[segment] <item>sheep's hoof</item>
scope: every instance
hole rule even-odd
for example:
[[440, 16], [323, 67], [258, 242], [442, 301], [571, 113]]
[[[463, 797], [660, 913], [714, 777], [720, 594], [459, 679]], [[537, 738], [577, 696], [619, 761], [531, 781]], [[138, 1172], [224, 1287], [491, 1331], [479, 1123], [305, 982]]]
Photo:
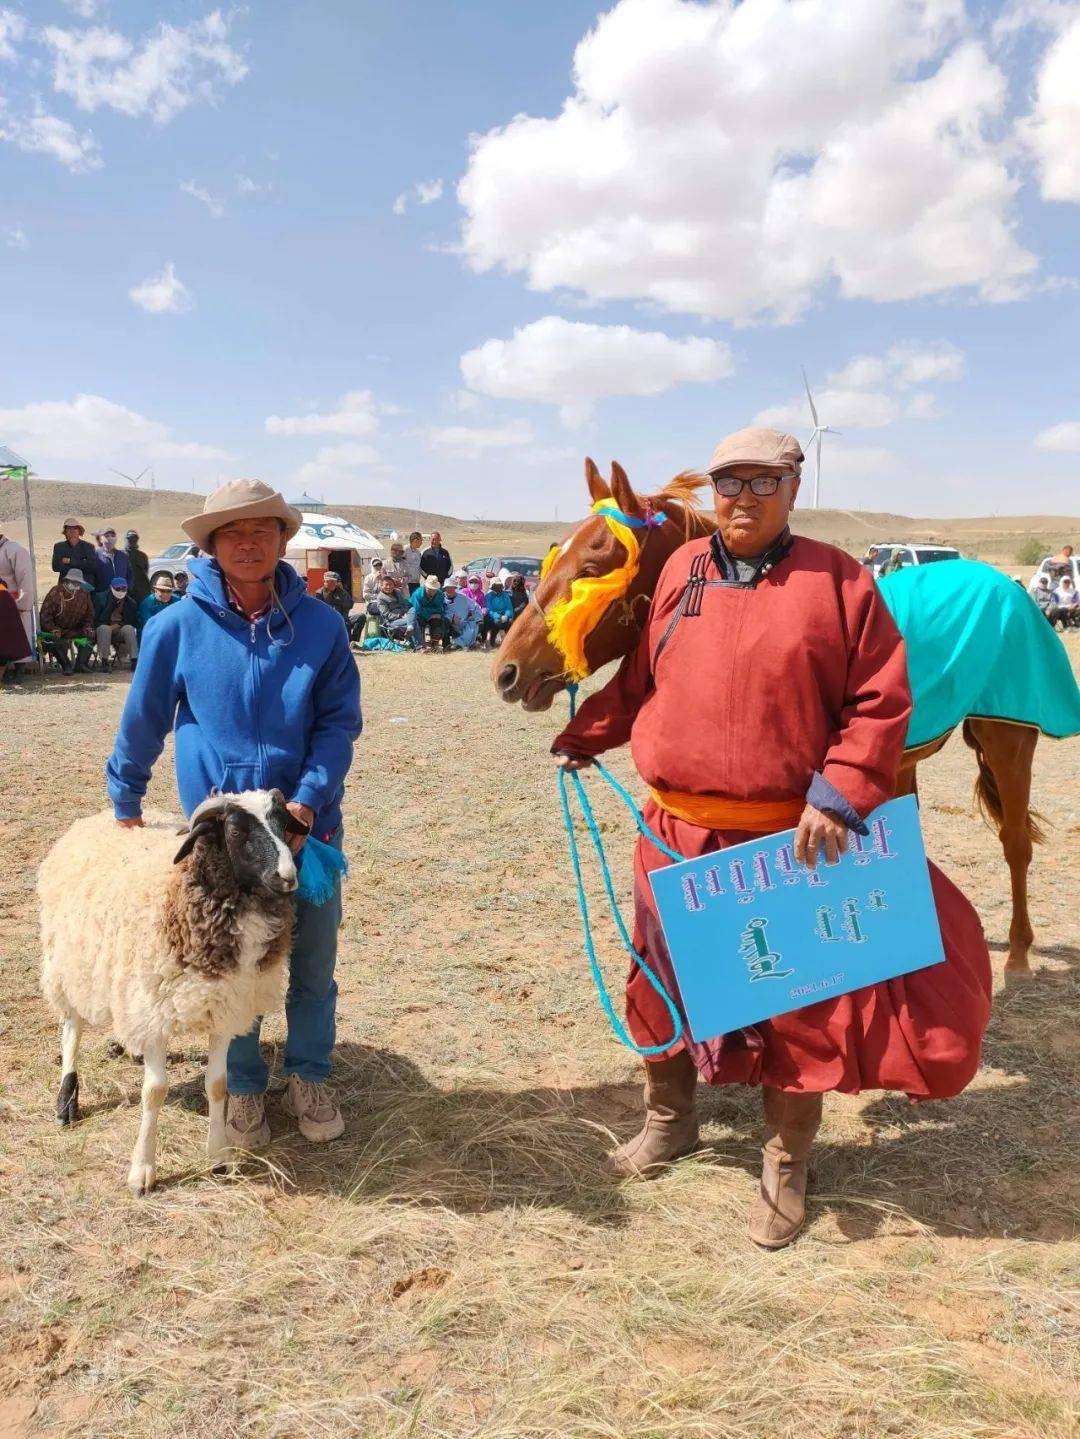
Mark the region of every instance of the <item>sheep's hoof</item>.
[[130, 1169], [127, 1182], [129, 1190], [136, 1197], [143, 1197], [151, 1192], [156, 1182], [156, 1166], [152, 1164], [143, 1164], [133, 1163]]
[[73, 1071], [63, 1076], [56, 1102], [55, 1120], [60, 1127], [72, 1126], [79, 1118], [79, 1107], [78, 1103], [79, 1085], [77, 1072]]

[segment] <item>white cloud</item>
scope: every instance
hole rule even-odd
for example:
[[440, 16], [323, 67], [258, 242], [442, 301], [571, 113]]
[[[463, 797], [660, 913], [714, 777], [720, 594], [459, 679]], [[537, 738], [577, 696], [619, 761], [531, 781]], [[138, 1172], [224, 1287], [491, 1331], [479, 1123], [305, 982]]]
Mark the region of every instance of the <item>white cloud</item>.
[[1056, 11], [1061, 31], [1054, 36], [1041, 60], [1037, 76], [1034, 108], [1019, 126], [1020, 134], [1035, 155], [1039, 170], [1043, 199], [1059, 201], [1080, 201], [1080, 6]]
[[[518, 117], [476, 140], [457, 194], [465, 212], [462, 244], [472, 268], [523, 272], [535, 291], [571, 288], [593, 299], [646, 299], [670, 310], [740, 321], [794, 319], [832, 282], [844, 297], [896, 302], [968, 287], [989, 299], [1011, 298], [1037, 262], [1018, 245], [1013, 228], [1015, 182], [996, 134], [1006, 102], [1006, 80], [979, 43], [963, 40], [964, 0], [863, 0], [856, 6], [821, 0], [692, 3], [688, 0], [619, 0], [578, 45], [574, 59], [574, 91], [555, 118]], [[811, 71], [792, 61], [812, 56]]]
[[161, 273], [147, 278], [129, 290], [129, 296], [135, 304], [149, 313], [181, 313], [190, 308], [191, 298], [189, 290], [176, 275], [173, 263], [168, 261]]
[[405, 215], [408, 202], [408, 192], [401, 192], [396, 197], [392, 206], [392, 211], [396, 216]]
[[62, 0], [66, 7], [79, 17], [86, 20], [94, 18], [98, 8], [98, 0]]
[[941, 412], [938, 407], [938, 397], [931, 391], [918, 391], [911, 394], [908, 399], [904, 412], [907, 418], [922, 420], [931, 420], [939, 417]]
[[18, 409], [0, 410], [0, 434], [45, 460], [82, 460], [101, 466], [133, 454], [143, 460], [168, 459], [208, 462], [228, 461], [231, 457], [226, 450], [194, 442], [176, 441], [169, 427], [99, 395], [79, 394], [71, 401], [46, 401], [30, 404]]
[[0, 8], [0, 60], [14, 60], [16, 53], [15, 45], [26, 35], [27, 26], [24, 17], [18, 13], [6, 8]]
[[829, 383], [840, 388], [861, 388], [883, 383], [885, 379], [886, 369], [884, 360], [880, 357], [870, 356], [856, 356], [840, 370], [829, 374], [828, 379]]
[[462, 459], [479, 459], [489, 451], [514, 448], [531, 444], [534, 437], [532, 428], [525, 420], [512, 420], [499, 427], [483, 427], [453, 426], [431, 429], [427, 434], [428, 449], [445, 452]]
[[236, 186], [239, 194], [254, 195], [268, 193], [273, 186], [268, 182], [258, 182], [246, 175], [237, 175]]
[[191, 180], [181, 181], [179, 187], [180, 191], [193, 197], [205, 206], [212, 217], [221, 218], [225, 212], [224, 205], [207, 189]]
[[25, 250], [29, 249], [29, 241], [26, 231], [18, 226], [10, 226], [0, 229], [6, 244], [11, 249]]
[[379, 463], [379, 455], [375, 448], [369, 445], [352, 442], [340, 444], [319, 447], [313, 459], [303, 464], [297, 472], [297, 482], [306, 489], [316, 486], [338, 486], [354, 482], [360, 473]]
[[910, 342], [892, 346], [885, 357], [892, 381], [899, 387], [956, 381], [962, 378], [965, 370], [965, 353], [948, 342], [929, 343]]
[[730, 349], [721, 341], [697, 337], [678, 340], [659, 332], [643, 332], [624, 325], [598, 325], [549, 316], [515, 330], [511, 340], [491, 339], [461, 357], [461, 370], [468, 389], [497, 398], [540, 401], [561, 406], [565, 420], [572, 424], [588, 413], [597, 398], [616, 395], [655, 396], [683, 383], [715, 381], [733, 373]]
[[3, 101], [0, 97], [0, 139], [11, 143], [24, 152], [50, 155], [74, 173], [84, 173], [100, 168], [102, 163], [96, 141], [88, 131], [80, 135], [69, 122], [38, 109], [30, 116], [3, 116]]
[[1080, 421], [1060, 423], [1042, 431], [1036, 437], [1034, 443], [1037, 448], [1046, 451], [1070, 453], [1080, 453]]
[[[927, 386], [961, 379], [965, 369], [965, 353], [950, 342], [911, 342], [894, 343], [883, 356], [861, 355], [853, 357], [841, 369], [829, 373], [824, 389], [810, 384], [821, 420], [839, 429], [883, 428], [900, 418], [927, 420], [939, 417], [936, 396], [926, 389], [905, 398], [903, 392], [914, 386]], [[813, 425], [805, 394], [759, 411], [754, 423], [796, 430]]]
[[[814, 398], [821, 422], [839, 429], [882, 428], [893, 423], [901, 412], [896, 400], [885, 393], [865, 390], [828, 387], [814, 390]], [[754, 418], [753, 424], [795, 431], [813, 426], [808, 405], [804, 395], [784, 403], [764, 408]]]
[[432, 181], [423, 181], [417, 182], [414, 188], [417, 200], [420, 205], [427, 205], [437, 201], [441, 198], [444, 192], [444, 181], [439, 178]]
[[334, 410], [328, 413], [310, 413], [297, 416], [268, 416], [265, 421], [266, 432], [271, 435], [290, 436], [339, 435], [344, 437], [361, 438], [375, 434], [379, 427], [378, 411], [390, 408], [378, 405], [370, 391], [351, 391], [342, 396]]
[[102, 27], [71, 31], [52, 25], [42, 31], [42, 41], [54, 54], [53, 89], [72, 98], [80, 109], [92, 112], [104, 105], [130, 117], [147, 116], [162, 125], [193, 104], [215, 102], [220, 84], [236, 85], [246, 76], [248, 67], [241, 54], [228, 42], [229, 20], [216, 10], [186, 26], [177, 27], [164, 22], [136, 44], [118, 32]]

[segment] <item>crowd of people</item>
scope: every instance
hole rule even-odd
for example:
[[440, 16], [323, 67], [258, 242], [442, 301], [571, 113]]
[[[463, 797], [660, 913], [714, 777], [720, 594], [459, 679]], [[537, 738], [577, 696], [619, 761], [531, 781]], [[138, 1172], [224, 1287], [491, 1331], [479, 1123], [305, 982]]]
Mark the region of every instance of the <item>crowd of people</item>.
[[1062, 629], [1080, 628], [1080, 597], [1072, 572], [1074, 566], [1072, 545], [1065, 545], [1061, 553], [1050, 561], [1053, 573], [1039, 574], [1031, 595], [1053, 629], [1060, 625]]
[[456, 569], [438, 531], [433, 532], [425, 549], [421, 532], [414, 531], [407, 542], [393, 541], [388, 559], [375, 558], [363, 580], [361, 596], [355, 602], [337, 571], [328, 571], [316, 596], [342, 614], [354, 645], [362, 648], [366, 641], [384, 641], [428, 652], [497, 647], [529, 598], [524, 576], [504, 569], [486, 581], [483, 575]]

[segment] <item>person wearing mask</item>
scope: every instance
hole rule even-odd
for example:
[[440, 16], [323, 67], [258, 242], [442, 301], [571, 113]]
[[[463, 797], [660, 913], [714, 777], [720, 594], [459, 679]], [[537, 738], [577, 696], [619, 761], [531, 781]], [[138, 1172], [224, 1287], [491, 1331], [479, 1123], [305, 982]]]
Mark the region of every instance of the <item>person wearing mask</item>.
[[[93, 601], [83, 582], [83, 572], [77, 568], [69, 568], [45, 597], [40, 610], [41, 637], [45, 650], [56, 658], [65, 674], [88, 672], [90, 652], [95, 636], [95, 614]], [[80, 639], [86, 643], [77, 644]]]
[[[287, 543], [301, 527], [302, 515], [262, 481], [242, 479], [225, 483], [207, 497], [202, 512], [183, 520], [182, 527], [205, 553], [191, 562], [190, 595], [153, 620], [105, 773], [117, 823], [138, 827], [151, 774], [169, 733], [175, 731], [175, 767], [181, 807], [188, 817], [213, 793], [279, 789], [286, 801], [289, 845], [298, 855], [309, 836], [341, 848], [343, 790], [361, 728], [359, 673], [340, 620], [307, 592], [305, 582], [284, 559]], [[341, 910], [340, 880], [334, 881], [331, 895], [319, 906], [298, 897], [289, 966], [283, 1070], [289, 1080], [283, 1106], [309, 1142], [324, 1142], [341, 1136], [346, 1125], [328, 1082], [335, 1039], [337, 986], [334, 977]], [[270, 1142], [264, 1099], [269, 1079], [258, 1023], [228, 1045], [226, 1121], [227, 1142], [237, 1150], [253, 1150]]]
[[506, 591], [510, 598], [513, 610], [514, 618], [524, 609], [528, 602], [528, 591], [524, 576], [516, 572], [511, 575]]
[[429, 574], [410, 596], [410, 617], [413, 645], [417, 651], [434, 652], [440, 648], [444, 630], [446, 602], [439, 579]]
[[448, 551], [443, 547], [441, 534], [436, 531], [431, 534], [430, 546], [422, 553], [420, 560], [420, 569], [423, 575], [436, 577], [442, 586], [453, 571], [452, 559]]
[[[0, 581], [11, 595], [17, 607], [31, 657], [34, 652], [35, 636], [33, 612], [37, 593], [32, 561], [28, 549], [4, 534], [0, 524]], [[9, 675], [9, 681], [21, 678], [18, 670], [13, 667]]]
[[444, 586], [446, 621], [443, 639], [444, 648], [471, 649], [477, 640], [484, 612], [461, 588], [459, 575], [451, 575]]
[[95, 597], [95, 622], [100, 669], [106, 673], [110, 672], [112, 653], [115, 647], [117, 659], [129, 658], [131, 671], [136, 669], [139, 651], [138, 628], [138, 610], [131, 598], [127, 578], [117, 576], [111, 581], [108, 589]]
[[139, 535], [137, 531], [130, 529], [126, 532], [124, 553], [128, 560], [130, 568], [129, 587], [136, 606], [141, 606], [142, 602], [150, 596], [151, 587], [148, 569], [148, 557], [139, 547]]
[[131, 565], [127, 555], [116, 548], [116, 530], [110, 527], [97, 533], [99, 544], [95, 551], [95, 557], [97, 573], [97, 591], [99, 595], [106, 593], [113, 579], [123, 579], [127, 589], [131, 588], [132, 574]]
[[161, 574], [155, 580], [152, 592], [142, 600], [138, 607], [137, 631], [140, 644], [142, 643], [143, 635], [147, 623], [176, 600], [174, 581], [166, 574]]
[[468, 574], [465, 585], [465, 591], [468, 595], [483, 611], [485, 607], [485, 591], [483, 577], [478, 573]]
[[363, 580], [362, 597], [365, 605], [380, 592], [382, 577], [385, 563], [381, 557], [374, 557], [371, 562], [371, 568]]
[[322, 587], [315, 592], [315, 598], [335, 609], [342, 617], [347, 627], [352, 606], [351, 597], [345, 589], [338, 573], [332, 570], [326, 570]]
[[399, 643], [410, 644], [413, 631], [413, 619], [408, 600], [391, 575], [383, 574], [380, 593], [371, 600], [368, 606], [368, 615], [376, 620], [381, 636]]
[[407, 591], [409, 595], [422, 581], [421, 561], [423, 552], [423, 537], [419, 531], [413, 531], [410, 535], [408, 545], [403, 554], [403, 563], [407, 579]]
[[1080, 622], [1080, 601], [1075, 584], [1070, 576], [1063, 576], [1053, 593], [1054, 607], [1052, 624], [1061, 623], [1063, 629], [1076, 627]]
[[62, 529], [63, 539], [53, 545], [51, 569], [62, 579], [70, 568], [79, 568], [85, 583], [89, 583], [93, 591], [98, 590], [96, 555], [94, 545], [84, 539], [85, 528], [74, 516], [64, 519]]
[[489, 648], [497, 647], [513, 622], [514, 616], [512, 601], [499, 574], [491, 580], [491, 587], [486, 597], [484, 624], [484, 640]]

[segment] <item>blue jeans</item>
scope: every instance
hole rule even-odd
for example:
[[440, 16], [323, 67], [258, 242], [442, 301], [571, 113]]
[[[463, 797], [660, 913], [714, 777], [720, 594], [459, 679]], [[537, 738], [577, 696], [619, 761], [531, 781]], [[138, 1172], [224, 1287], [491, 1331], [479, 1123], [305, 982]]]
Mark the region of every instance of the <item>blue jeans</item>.
[[[340, 879], [330, 899], [320, 907], [298, 899], [286, 1002], [287, 1035], [283, 1069], [286, 1075], [295, 1074], [314, 1083], [327, 1080], [336, 1036], [336, 1004], [338, 989], [334, 978], [338, 934], [342, 913]], [[227, 1055], [227, 1089], [234, 1095], [263, 1094], [267, 1087], [270, 1074], [259, 1045], [261, 1019], [257, 1019], [251, 1031], [232, 1040]], [[339, 829], [329, 842], [341, 849], [343, 832]]]

